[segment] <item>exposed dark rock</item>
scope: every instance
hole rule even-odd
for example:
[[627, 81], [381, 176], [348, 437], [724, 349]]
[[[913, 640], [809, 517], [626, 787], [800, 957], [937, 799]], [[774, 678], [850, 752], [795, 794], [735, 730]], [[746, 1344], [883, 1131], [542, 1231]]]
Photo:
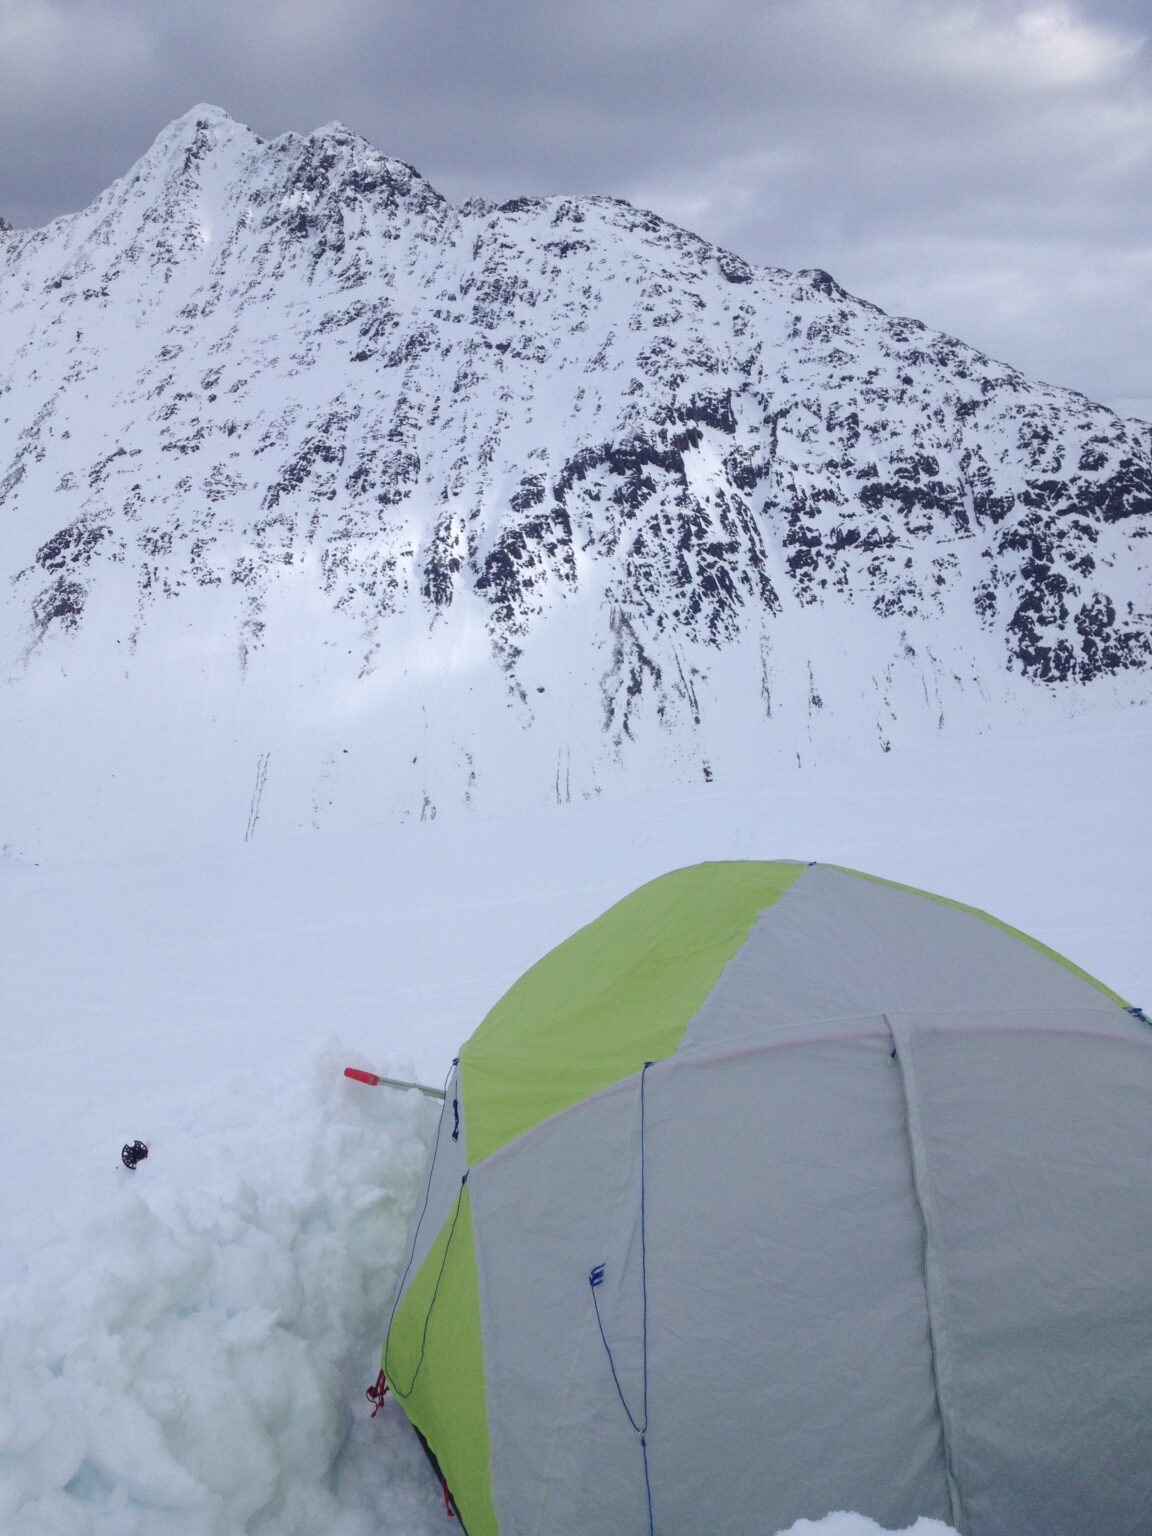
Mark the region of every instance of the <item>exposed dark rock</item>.
[[[146, 644], [150, 602], [234, 588], [236, 651], [247, 658], [264, 640], [269, 592], [292, 571], [356, 624], [362, 653], [380, 646], [380, 624], [413, 605], [429, 625], [454, 621], [465, 591], [482, 600], [492, 655], [526, 698], [514, 672], [551, 613], [579, 594], [597, 613], [606, 729], [623, 741], [647, 706], [658, 720], [701, 714], [699, 672], [746, 635], [765, 652], [791, 610], [872, 610], [896, 631], [907, 619], [998, 636], [1005, 672], [1067, 685], [1151, 667], [1152, 448], [1148, 432], [1070, 393], [1035, 384], [962, 343], [850, 296], [827, 272], [758, 269], [647, 212], [609, 198], [475, 201], [456, 211], [412, 169], [339, 127], [264, 143], [220, 114], [196, 112], [74, 224], [52, 260], [48, 232], [5, 232], [0, 257], [16, 327], [0, 323], [0, 379], [8, 420], [0, 434], [0, 499], [17, 551], [12, 573], [31, 637], [81, 628], [86, 594], [113, 564], [127, 567], [140, 604], [133, 631]], [[118, 331], [147, 336], [133, 370], [92, 336]], [[30, 340], [24, 306], [39, 306]]]

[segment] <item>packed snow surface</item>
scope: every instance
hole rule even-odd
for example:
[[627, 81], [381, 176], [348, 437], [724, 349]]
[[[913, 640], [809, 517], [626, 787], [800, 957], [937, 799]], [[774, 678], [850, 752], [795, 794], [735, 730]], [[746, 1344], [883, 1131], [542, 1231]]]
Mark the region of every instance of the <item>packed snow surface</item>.
[[[879, 1536], [885, 1529], [872, 1520], [853, 1512], [835, 1512], [818, 1521], [800, 1520], [780, 1536]], [[910, 1526], [904, 1536], [956, 1536], [952, 1528], [937, 1520], [923, 1517]]]
[[[347, 1063], [440, 1083], [457, 1046], [525, 966], [628, 890], [668, 868], [710, 857], [811, 857], [862, 868], [980, 905], [1057, 947], [1137, 1003], [1151, 998], [1147, 711], [1132, 710], [1076, 720], [1060, 732], [987, 735], [959, 749], [844, 760], [721, 793], [714, 784], [483, 819], [463, 813], [378, 833], [217, 844], [179, 853], [0, 865], [5, 1029], [0, 1076], [0, 1133], [8, 1176], [0, 1196], [5, 1243], [0, 1258], [0, 1529], [13, 1536], [347, 1536], [444, 1530], [440, 1493], [401, 1412], [390, 1401], [374, 1420], [366, 1402], [437, 1106], [421, 1096], [346, 1083]], [[794, 1531], [856, 1536], [878, 1529], [863, 1517], [815, 1510]], [[140, 1137], [151, 1151], [133, 1174], [120, 1165], [120, 1146]], [[916, 1536], [945, 1529], [922, 1520]]]

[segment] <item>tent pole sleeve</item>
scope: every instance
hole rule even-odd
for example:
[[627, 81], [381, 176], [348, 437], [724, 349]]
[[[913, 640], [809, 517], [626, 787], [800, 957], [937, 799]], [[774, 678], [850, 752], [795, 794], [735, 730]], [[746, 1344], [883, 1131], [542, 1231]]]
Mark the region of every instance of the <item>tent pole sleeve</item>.
[[960, 1462], [961, 1432], [955, 1403], [953, 1357], [948, 1319], [947, 1288], [937, 1238], [932, 1183], [923, 1126], [910, 1031], [884, 1014], [893, 1042], [893, 1057], [899, 1069], [905, 1107], [913, 1187], [921, 1215], [924, 1237], [924, 1276], [933, 1377], [942, 1432], [951, 1524], [961, 1533], [967, 1533], [958, 1468]]

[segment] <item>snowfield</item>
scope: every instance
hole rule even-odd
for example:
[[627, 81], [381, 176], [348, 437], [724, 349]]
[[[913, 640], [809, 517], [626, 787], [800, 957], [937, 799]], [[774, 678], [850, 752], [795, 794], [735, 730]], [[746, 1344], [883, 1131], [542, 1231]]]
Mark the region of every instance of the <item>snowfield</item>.
[[[538, 956], [627, 890], [665, 869], [706, 857], [812, 857], [860, 867], [981, 905], [1059, 948], [1137, 1003], [1150, 999], [1147, 767], [1152, 738], [1147, 710], [1082, 717], [1058, 733], [995, 733], [956, 749], [842, 759], [727, 792], [706, 784], [486, 819], [466, 813], [377, 833], [244, 842], [242, 828], [199, 850], [33, 863], [0, 860], [4, 1016], [0, 1132], [8, 1175], [0, 1199], [5, 1241], [0, 1262], [0, 1527], [7, 1536], [419, 1536], [446, 1528], [440, 1492], [401, 1411], [390, 1401], [374, 1420], [366, 1400], [438, 1107], [418, 1094], [366, 1088], [342, 1079], [348, 1063], [439, 1084], [458, 1045], [506, 986]], [[794, 1531], [855, 1536], [878, 1529], [864, 1518], [815, 1510]], [[133, 1174], [120, 1165], [120, 1146], [139, 1137], [151, 1151]], [[946, 1530], [921, 1520], [917, 1536]]]

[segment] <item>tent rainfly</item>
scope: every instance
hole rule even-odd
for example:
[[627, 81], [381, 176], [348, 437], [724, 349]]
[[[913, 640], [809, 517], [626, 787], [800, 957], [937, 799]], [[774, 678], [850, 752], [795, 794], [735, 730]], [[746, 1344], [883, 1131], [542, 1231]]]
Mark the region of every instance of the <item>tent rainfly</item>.
[[837, 1509], [857, 1510], [892, 1528], [934, 1516], [973, 1536], [1148, 1536], [1152, 1524], [1152, 1030], [1141, 1013], [1046, 947], [975, 909], [837, 867], [793, 862], [730, 862], [682, 868], [638, 889], [532, 967], [482, 1021], [455, 1064], [383, 1356], [388, 1382], [437, 1460], [468, 1536], [761, 1536]]

